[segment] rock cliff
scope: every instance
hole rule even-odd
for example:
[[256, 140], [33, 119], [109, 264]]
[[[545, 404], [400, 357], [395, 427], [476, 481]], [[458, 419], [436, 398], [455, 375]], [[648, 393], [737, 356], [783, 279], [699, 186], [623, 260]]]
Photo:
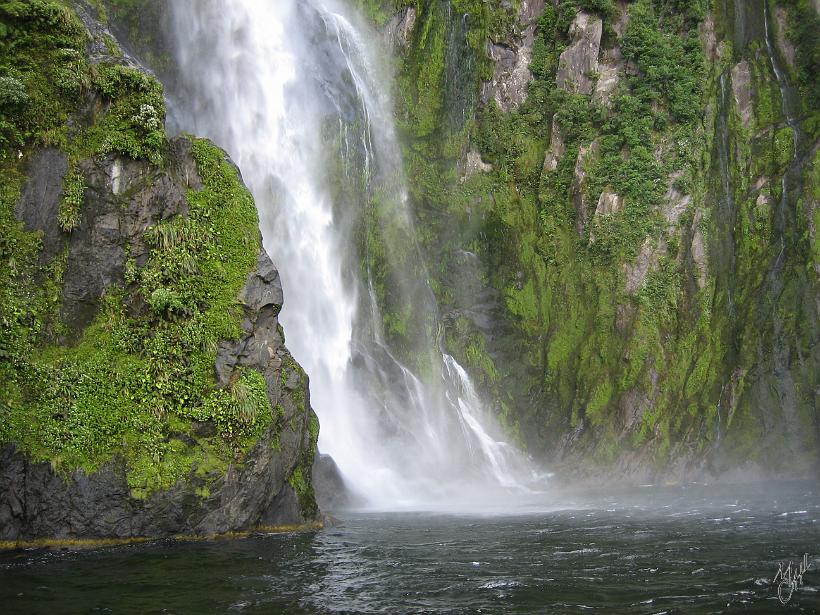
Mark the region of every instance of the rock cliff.
[[45, 1], [0, 4], [0, 77], [20, 89], [19, 100], [0, 99], [3, 150], [0, 159], [0, 371], [4, 384], [0, 397], [0, 540], [155, 536], [220, 533], [263, 526], [314, 523], [319, 515], [310, 481], [319, 423], [310, 406], [307, 377], [287, 350], [278, 317], [283, 300], [278, 272], [261, 246], [256, 210], [238, 171], [222, 151], [205, 141], [183, 136], [168, 142], [163, 130], [164, 107], [160, 85], [126, 58], [106, 29], [83, 13], [85, 25], [63, 4]]
[[[563, 0], [559, 2], [366, 2], [367, 7], [413, 6], [417, 16], [398, 59], [397, 116], [409, 144], [406, 161], [412, 199], [446, 324], [443, 334], [447, 347], [495, 402], [499, 418], [529, 451], [563, 472], [606, 480], [681, 479], [743, 474], [803, 475], [815, 472], [820, 458], [820, 413], [817, 408], [818, 340], [817, 214], [818, 112], [816, 41], [820, 20], [812, 3], [783, 0], [676, 2], [669, 0]], [[460, 75], [461, 97], [451, 96], [452, 75]], [[461, 35], [463, 55], [448, 53], [457, 34]]]

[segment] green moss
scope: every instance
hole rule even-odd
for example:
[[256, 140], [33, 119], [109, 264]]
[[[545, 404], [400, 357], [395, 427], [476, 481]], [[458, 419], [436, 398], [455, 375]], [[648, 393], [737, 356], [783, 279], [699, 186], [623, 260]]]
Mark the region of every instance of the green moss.
[[[101, 301], [98, 316], [71, 346], [60, 343], [67, 332], [61, 321], [62, 279], [69, 253], [65, 250], [49, 263], [40, 262], [40, 234], [26, 232], [14, 215], [29, 150], [48, 143], [66, 149], [70, 160], [59, 216], [61, 230], [70, 231], [79, 222], [86, 187], [80, 168], [84, 157], [113, 153], [162, 163], [166, 146], [162, 89], [156, 80], [132, 68], [116, 65], [88, 66], [84, 60], [85, 32], [72, 12], [56, 2], [34, 1], [30, 3], [0, 2], [0, 75], [13, 75], [15, 89], [0, 100], [8, 146], [25, 148], [22, 160], [5, 147], [0, 162], [0, 375], [5, 383], [0, 394], [0, 442], [14, 442], [36, 460], [50, 461], [55, 468], [68, 473], [79, 467], [90, 473], [117, 456], [127, 463], [129, 484], [137, 498], [168, 487], [194, 473], [201, 481], [213, 480], [242, 456], [281, 415], [273, 415], [263, 375], [253, 370], [238, 370], [226, 388], [216, 388], [214, 365], [218, 341], [239, 337], [242, 312], [237, 297], [262, 248], [254, 202], [223, 152], [206, 141], [194, 140], [191, 149], [204, 188], [188, 192], [188, 215], [169, 217], [146, 231], [144, 239], [149, 251], [141, 266], [128, 259], [126, 288], [110, 287]], [[80, 121], [81, 88], [101, 101], [89, 124]], [[193, 435], [192, 421], [214, 423], [218, 435], [203, 438]], [[149, 309], [133, 309], [142, 301]]]
[[135, 68], [116, 64], [96, 66], [94, 76], [94, 85], [102, 97], [110, 104], [103, 118], [90, 129], [86, 135], [87, 145], [96, 153], [117, 153], [136, 159], [146, 159], [155, 164], [161, 164], [166, 144], [164, 128], [165, 107], [162, 87], [156, 79]]
[[72, 11], [58, 2], [43, 0], [32, 0], [28, 2], [10, 1], [0, 2], [0, 81], [2, 85], [0, 97], [0, 158], [11, 158], [18, 149], [34, 142], [47, 143], [65, 130], [69, 115], [88, 88], [90, 81], [89, 67], [85, 57], [86, 32]]
[[[298, 466], [291, 474], [288, 481], [296, 494], [300, 509], [305, 518], [310, 518], [314, 517], [318, 511], [315, 501], [315, 497], [313, 487], [311, 481], [306, 477], [306, 473], [310, 470], [303, 470], [302, 466]], [[308, 472], [307, 476], [310, 476]]]
[[61, 229], [65, 232], [70, 232], [78, 225], [80, 218], [80, 210], [83, 204], [85, 196], [85, 180], [83, 175], [76, 167], [69, 169], [64, 178], [64, 184], [63, 195], [58, 216], [58, 223]]

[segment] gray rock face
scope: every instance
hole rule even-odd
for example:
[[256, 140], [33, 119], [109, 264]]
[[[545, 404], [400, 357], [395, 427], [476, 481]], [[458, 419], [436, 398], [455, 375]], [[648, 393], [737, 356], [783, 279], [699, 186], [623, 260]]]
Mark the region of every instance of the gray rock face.
[[642, 245], [639, 253], [634, 262], [627, 263], [623, 264], [625, 276], [625, 293], [629, 295], [634, 296], [642, 287], [649, 273], [660, 259], [662, 255], [666, 253], [666, 243], [661, 239], [656, 243], [651, 238], [647, 238]]
[[63, 236], [58, 225], [58, 215], [63, 194], [64, 178], [68, 168], [68, 160], [64, 153], [54, 148], [47, 148], [33, 154], [28, 166], [28, 178], [22, 190], [21, 197], [17, 204], [16, 217], [25, 224], [26, 230], [43, 232], [43, 244], [40, 260], [41, 264], [50, 263], [63, 247]]
[[696, 275], [696, 280], [699, 290], [705, 287], [708, 275], [708, 267], [706, 241], [701, 228], [702, 214], [699, 209], [694, 216], [692, 226], [693, 230], [692, 235], [692, 240], [690, 246], [690, 252]]
[[460, 169], [460, 182], [462, 183], [471, 177], [477, 174], [490, 172], [494, 168], [489, 164], [484, 162], [481, 157], [480, 153], [470, 148], [466, 153], [459, 165]]
[[347, 484], [335, 461], [330, 455], [321, 454], [316, 457], [312, 470], [312, 476], [317, 502], [323, 511], [334, 511], [364, 505], [364, 501], [355, 494]]
[[751, 69], [748, 61], [744, 59], [733, 67], [731, 73], [731, 84], [737, 110], [744, 127], [749, 127], [753, 111], [753, 105], [751, 85]]
[[599, 75], [593, 95], [593, 102], [600, 104], [606, 107], [610, 107], [612, 98], [616, 90], [620, 80], [620, 76], [625, 67], [625, 63], [618, 61], [604, 61], [599, 64]]
[[[126, 537], [217, 533], [247, 529], [262, 525], [313, 522], [317, 510], [300, 510], [299, 500], [288, 480], [296, 468], [311, 462], [314, 446], [309, 426], [315, 418], [309, 402], [308, 382], [286, 349], [278, 316], [284, 298], [278, 272], [263, 250], [237, 299], [244, 310], [241, 339], [220, 343], [215, 371], [220, 386], [230, 382], [237, 367], [252, 368], [264, 374], [271, 406], [282, 412], [247, 455], [222, 476], [198, 477], [193, 473], [173, 487], [142, 500], [131, 496], [124, 459], [115, 458], [90, 476], [79, 470], [68, 477], [56, 474], [48, 463], [33, 463], [12, 444], [0, 444], [0, 540], [24, 540], [42, 537], [57, 538]], [[53, 244], [59, 248], [68, 243], [68, 261], [64, 276], [63, 318], [77, 336], [96, 314], [100, 297], [111, 285], [124, 283], [125, 254], [143, 263], [148, 253], [142, 239], [146, 228], [167, 217], [187, 214], [186, 188], [202, 185], [190, 152], [190, 142], [182, 138], [171, 143], [171, 164], [163, 171], [146, 162], [109, 158], [85, 162], [82, 168], [88, 187], [79, 226], [68, 236], [57, 231]], [[66, 160], [50, 149], [33, 156], [29, 181], [17, 209], [19, 217], [50, 236], [56, 224], [56, 212]], [[194, 433], [213, 436], [213, 425], [198, 424]], [[39, 212], [32, 203], [47, 203]], [[211, 494], [203, 498], [203, 486]]]
[[559, 65], [556, 77], [557, 86], [567, 91], [586, 94], [591, 94], [594, 86], [594, 77], [598, 69], [598, 60], [602, 31], [602, 20], [581, 10], [576, 16], [570, 27], [569, 32], [572, 43], [564, 50], [559, 59]]
[[13, 541], [40, 538], [159, 537], [180, 534], [211, 534], [252, 528], [261, 525], [306, 522], [297, 508], [294, 512], [295, 495], [286, 480], [290, 470], [286, 460], [300, 444], [298, 436], [289, 431], [287, 438], [281, 438], [282, 453], [275, 453], [272, 433], [266, 434], [255, 447], [242, 467], [232, 467], [211, 490], [213, 495], [204, 500], [196, 494], [197, 481], [193, 476], [189, 482], [155, 494], [145, 501], [132, 498], [128, 486], [124, 461], [116, 460], [90, 476], [79, 471], [67, 478], [56, 475], [48, 463], [33, 463], [10, 444], [0, 449], [0, 540]]
[[413, 7], [406, 7], [394, 15], [387, 23], [382, 31], [382, 35], [388, 46], [394, 49], [401, 49], [406, 48], [409, 43], [417, 17], [416, 9]]
[[705, 54], [709, 59], [713, 61], [719, 57], [719, 51], [717, 37], [715, 29], [714, 17], [710, 12], [704, 21], [699, 25], [699, 29]]
[[600, 216], [611, 215], [620, 211], [623, 209], [624, 202], [624, 198], [615, 193], [605, 189], [601, 194], [596, 208], [595, 215]]
[[529, 69], [535, 37], [536, 22], [544, 10], [544, 0], [523, 0], [520, 6], [518, 21], [521, 34], [518, 38], [501, 44], [489, 43], [488, 52], [495, 65], [495, 69], [492, 81], [484, 85], [483, 98], [485, 102], [494, 99], [499, 108], [505, 112], [518, 108], [526, 99], [528, 86], [533, 77]]
[[619, 15], [612, 26], [619, 42], [609, 49], [601, 51], [598, 69], [598, 77], [593, 94], [592, 101], [610, 109], [612, 102], [612, 98], [616, 92], [622, 75], [628, 71], [627, 62], [623, 59], [620, 42], [626, 31], [629, 21], [628, 5], [622, 0], [618, 0], [618, 7]]
[[588, 208], [584, 194], [586, 187], [587, 168], [591, 159], [595, 158], [598, 154], [600, 146], [597, 139], [587, 146], [582, 146], [579, 151], [575, 166], [572, 188], [572, 196], [576, 214], [575, 225], [579, 237], [583, 235], [589, 217]]
[[796, 59], [796, 49], [787, 36], [788, 28], [788, 14], [785, 7], [779, 6], [775, 10], [775, 20], [777, 24], [775, 31], [776, 44], [781, 55], [786, 61], [790, 68], [794, 68]]
[[[69, 257], [64, 276], [62, 311], [62, 318], [74, 337], [78, 336], [97, 314], [99, 298], [110, 285], [123, 283], [126, 258], [127, 253], [141, 266], [149, 254], [142, 238], [148, 227], [172, 216], [187, 213], [186, 184], [169, 172], [159, 172], [147, 162], [108, 157], [101, 160], [86, 160], [81, 167], [87, 186], [79, 224], [67, 238]], [[190, 144], [184, 139], [178, 139], [171, 145], [172, 168], [187, 164], [182, 160], [190, 157]]]
[[551, 127], [551, 135], [550, 146], [546, 153], [543, 168], [544, 171], [552, 171], [556, 169], [566, 150], [566, 148], [560, 128], [560, 126], [557, 121], [557, 114], [553, 116]]

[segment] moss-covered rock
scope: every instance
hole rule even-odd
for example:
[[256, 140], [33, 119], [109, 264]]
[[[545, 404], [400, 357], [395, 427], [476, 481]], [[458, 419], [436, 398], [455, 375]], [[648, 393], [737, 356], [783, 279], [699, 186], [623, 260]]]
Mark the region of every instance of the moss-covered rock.
[[0, 155], [0, 376], [0, 442], [4, 446], [0, 490], [0, 524], [4, 540], [48, 536], [127, 536], [230, 531], [258, 525], [312, 521], [318, 513], [309, 484], [318, 428], [308, 400], [307, 378], [289, 355], [277, 317], [283, 301], [277, 273], [262, 247], [254, 201], [226, 154], [208, 142], [190, 138], [166, 139], [162, 85], [144, 72], [106, 57], [90, 63], [85, 54], [94, 42], [72, 10], [58, 1], [0, 2], [0, 73], [19, 84], [19, 92], [0, 104], [5, 139]]
[[[669, 0], [453, 3], [412, 2], [417, 16], [407, 46], [397, 49], [397, 115], [404, 138], [410, 190], [445, 325], [445, 344], [495, 401], [499, 415], [531, 452], [576, 473], [618, 471], [622, 476], [718, 474], [747, 464], [773, 472], [810, 472], [818, 460], [820, 419], [816, 405], [818, 283], [813, 255], [816, 179], [809, 165], [817, 142], [816, 104], [808, 75], [816, 59], [810, 36], [820, 22], [809, 2], [783, 0], [778, 26], [795, 45], [796, 69], [779, 71], [798, 86], [797, 105], [773, 69], [763, 21], [776, 12], [762, 3], [680, 2]], [[506, 67], [504, 50], [518, 50], [536, 18], [527, 99], [512, 106], [494, 101], [493, 86]], [[568, 81], [569, 61], [576, 53], [585, 56], [575, 64], [606, 68], [606, 96], [597, 94], [602, 76], [581, 71]], [[366, 3], [378, 26], [399, 6], [387, 0]], [[578, 18], [602, 27], [587, 45]], [[482, 160], [481, 173], [462, 174], [470, 157]], [[455, 36], [463, 36], [460, 54], [448, 52]]]

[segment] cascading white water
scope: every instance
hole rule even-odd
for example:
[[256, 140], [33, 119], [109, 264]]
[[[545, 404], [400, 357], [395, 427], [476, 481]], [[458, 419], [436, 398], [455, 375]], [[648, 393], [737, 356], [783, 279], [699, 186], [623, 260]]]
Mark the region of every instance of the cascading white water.
[[[289, 347], [310, 377], [311, 401], [321, 421], [319, 450], [332, 455], [348, 482], [375, 507], [433, 506], [503, 489], [519, 489], [532, 475], [521, 453], [504, 441], [497, 426], [485, 410], [465, 370], [428, 334], [418, 336], [440, 377], [422, 378], [400, 362], [383, 337], [379, 307], [368, 271], [360, 271], [353, 231], [361, 222], [368, 195], [378, 194], [391, 200], [393, 220], [407, 237], [414, 237], [398, 147], [392, 123], [389, 90], [379, 58], [384, 51], [375, 47], [367, 30], [341, 1], [331, 0], [172, 0], [180, 82], [170, 89], [175, 121], [180, 129], [209, 137], [228, 151], [239, 167], [257, 202], [265, 246], [281, 270], [286, 301], [281, 316]], [[406, 301], [425, 301], [436, 310], [429, 288], [416, 272], [404, 272]], [[339, 187], [364, 186], [355, 198], [341, 198]]]

